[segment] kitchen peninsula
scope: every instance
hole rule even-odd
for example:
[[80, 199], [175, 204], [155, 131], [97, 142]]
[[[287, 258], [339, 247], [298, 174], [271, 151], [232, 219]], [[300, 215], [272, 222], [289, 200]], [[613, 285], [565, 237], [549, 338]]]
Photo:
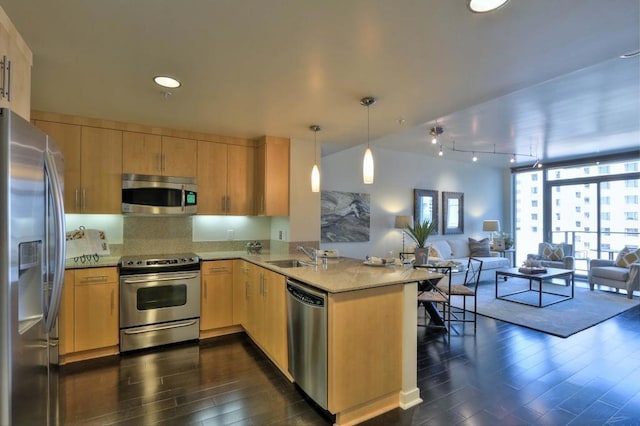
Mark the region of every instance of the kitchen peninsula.
[[[235, 258], [234, 275], [244, 270], [244, 276], [253, 277], [245, 280], [245, 286], [234, 280], [234, 311], [238, 300], [256, 300], [259, 296], [251, 291], [249, 281], [274, 284], [266, 293], [277, 294], [275, 303], [282, 311], [286, 311], [285, 280], [286, 276], [327, 293], [328, 403], [328, 410], [336, 416], [336, 424], [350, 424], [360, 422], [397, 407], [408, 408], [421, 402], [416, 380], [417, 374], [417, 306], [416, 301], [418, 281], [441, 276], [433, 273], [400, 266], [367, 266], [360, 260], [347, 258], [319, 260], [317, 265], [281, 268], [268, 262], [294, 258], [304, 261], [309, 261], [298, 256], [272, 255], [241, 255], [230, 253], [198, 253], [203, 259], [203, 271], [211, 264]], [[288, 378], [292, 379], [286, 369], [286, 354], [278, 356], [278, 350], [262, 347], [258, 329], [253, 327], [250, 318], [238, 320], [234, 318], [234, 322], [240, 322], [248, 333]], [[275, 324], [275, 328], [286, 334], [286, 312], [282, 312]], [[260, 272], [250, 271], [258, 267], [268, 278], [254, 278]], [[250, 317], [252, 306], [245, 314]]]

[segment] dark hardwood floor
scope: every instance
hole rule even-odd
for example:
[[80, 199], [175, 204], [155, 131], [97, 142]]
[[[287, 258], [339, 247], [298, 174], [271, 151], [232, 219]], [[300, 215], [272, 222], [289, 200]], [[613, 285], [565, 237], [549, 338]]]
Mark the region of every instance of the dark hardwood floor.
[[[393, 410], [365, 423], [373, 425], [640, 425], [640, 307], [636, 307], [618, 316], [566, 339], [552, 336], [480, 316], [475, 336], [470, 325], [462, 336], [448, 336], [418, 327], [418, 383], [424, 403], [407, 410]], [[63, 366], [60, 370], [60, 422], [65, 425], [108, 424], [227, 425], [231, 424], [322, 425], [331, 423], [316, 411], [245, 335], [238, 334], [202, 342], [174, 346]]]

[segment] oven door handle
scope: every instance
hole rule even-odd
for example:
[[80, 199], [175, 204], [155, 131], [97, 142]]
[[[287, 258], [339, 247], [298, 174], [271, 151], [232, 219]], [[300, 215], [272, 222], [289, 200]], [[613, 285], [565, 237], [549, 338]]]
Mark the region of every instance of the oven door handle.
[[179, 323], [175, 323], [170, 325], [161, 326], [150, 328], [131, 330], [123, 330], [124, 334], [129, 335], [141, 334], [151, 332], [166, 330], [171, 329], [191, 326], [196, 323], [195, 319], [190, 321], [187, 321]]
[[147, 278], [139, 279], [124, 279], [124, 284], [131, 284], [148, 283], [160, 281], [173, 281], [183, 279], [191, 279], [200, 277], [198, 274], [192, 274], [188, 275], [180, 274], [182, 275], [177, 275], [160, 277], [152, 279]]

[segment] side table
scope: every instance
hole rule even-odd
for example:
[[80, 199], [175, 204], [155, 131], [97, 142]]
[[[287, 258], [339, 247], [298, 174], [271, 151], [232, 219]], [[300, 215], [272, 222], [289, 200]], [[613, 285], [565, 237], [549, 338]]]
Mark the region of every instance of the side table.
[[499, 253], [502, 257], [507, 257], [511, 262], [512, 267], [515, 267], [515, 250], [512, 246], [512, 248], [500, 250], [491, 250], [491, 251]]

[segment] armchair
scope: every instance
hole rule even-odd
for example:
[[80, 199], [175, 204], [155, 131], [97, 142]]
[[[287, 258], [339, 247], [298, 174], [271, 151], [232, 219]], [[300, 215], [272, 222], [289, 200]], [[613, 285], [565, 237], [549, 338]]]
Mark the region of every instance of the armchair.
[[[526, 259], [533, 259], [539, 261], [543, 267], [573, 270], [575, 269], [575, 261], [573, 245], [562, 243], [557, 244], [539, 243], [537, 254], [528, 254]], [[567, 285], [571, 282], [568, 279]]]
[[632, 299], [634, 290], [640, 290], [640, 263], [631, 263], [628, 268], [624, 267], [616, 266], [614, 260], [592, 259], [589, 266], [588, 281], [592, 292], [596, 284], [627, 290], [627, 298]]

